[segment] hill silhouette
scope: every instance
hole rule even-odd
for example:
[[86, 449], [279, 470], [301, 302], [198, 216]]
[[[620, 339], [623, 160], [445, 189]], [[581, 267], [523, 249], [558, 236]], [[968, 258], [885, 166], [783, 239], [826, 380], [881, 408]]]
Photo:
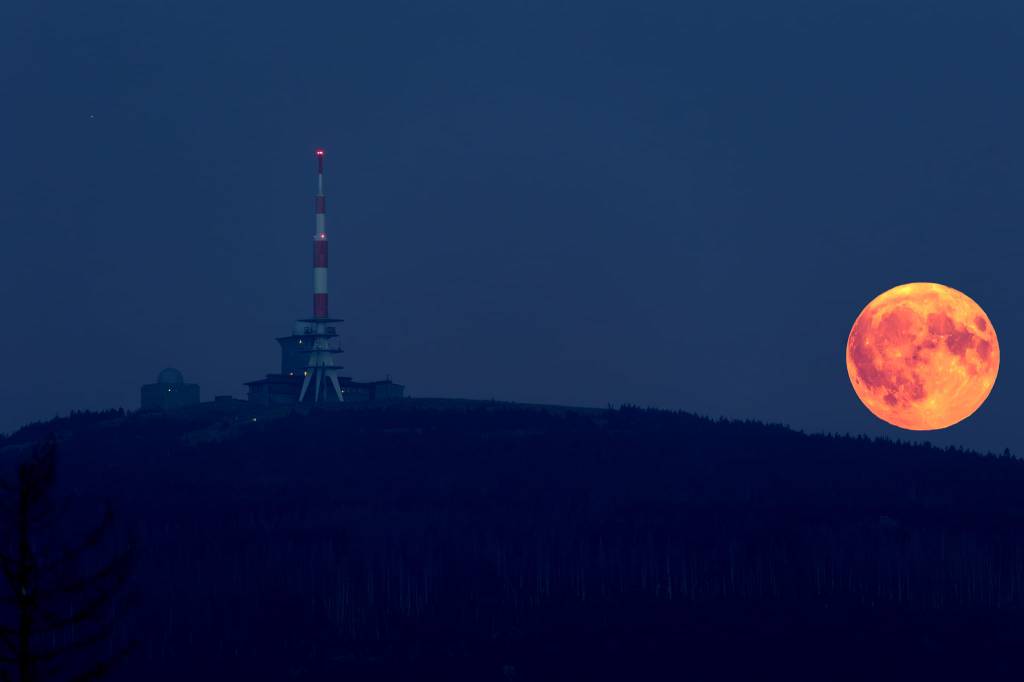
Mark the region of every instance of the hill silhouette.
[[994, 680], [1019, 674], [1016, 650], [1024, 631], [1024, 465], [1017, 458], [856, 437], [805, 434], [780, 426], [634, 408], [591, 410], [480, 402], [408, 400], [384, 407], [352, 406], [303, 414], [268, 414], [206, 409], [170, 414], [82, 413], [27, 427], [0, 440], [4, 467], [39, 439], [55, 434], [61, 453], [60, 485], [78, 497], [110, 499], [140, 541], [136, 588], [144, 601], [124, 626], [141, 639], [137, 653], [119, 674], [125, 679], [403, 679], [544, 680], [553, 679], [943, 679], [954, 674]]

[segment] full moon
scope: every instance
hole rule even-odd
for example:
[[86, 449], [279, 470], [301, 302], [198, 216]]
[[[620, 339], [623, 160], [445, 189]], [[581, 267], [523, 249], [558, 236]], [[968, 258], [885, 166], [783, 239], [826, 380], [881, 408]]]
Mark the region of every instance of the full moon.
[[848, 338], [846, 360], [850, 380], [858, 397], [875, 416], [893, 425], [910, 430], [932, 430], [946, 428], [972, 415], [987, 398], [994, 384], [999, 369], [1000, 353], [995, 331], [989, 318], [975, 301], [955, 289], [935, 283], [911, 283], [892, 288], [872, 300], [857, 317]]

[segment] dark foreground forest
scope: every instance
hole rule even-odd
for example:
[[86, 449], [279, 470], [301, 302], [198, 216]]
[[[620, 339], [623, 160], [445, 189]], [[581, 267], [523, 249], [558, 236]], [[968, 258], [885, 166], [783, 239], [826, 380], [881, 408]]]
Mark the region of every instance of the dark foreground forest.
[[119, 602], [107, 650], [134, 645], [109, 680], [744, 680], [1011, 679], [1024, 669], [1024, 464], [1014, 458], [856, 438], [806, 435], [781, 427], [646, 410], [559, 410], [500, 404], [409, 401], [385, 408], [351, 408], [271, 419], [204, 411], [168, 416], [112, 413], [80, 414], [27, 428], [0, 441], [5, 471], [35, 443], [56, 436], [61, 494], [86, 506], [108, 498], [118, 521], [138, 544], [128, 596]]

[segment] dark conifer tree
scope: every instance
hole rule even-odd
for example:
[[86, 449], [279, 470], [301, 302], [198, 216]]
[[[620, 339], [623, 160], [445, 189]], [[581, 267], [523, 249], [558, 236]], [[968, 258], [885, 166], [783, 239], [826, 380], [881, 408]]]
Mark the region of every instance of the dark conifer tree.
[[83, 681], [101, 679], [131, 648], [127, 641], [115, 642], [114, 633], [116, 600], [126, 586], [134, 553], [132, 542], [117, 540], [112, 515], [109, 505], [91, 522], [84, 519], [89, 515], [56, 492], [57, 446], [52, 438], [35, 448], [0, 485], [0, 571], [3, 579], [0, 588], [0, 679], [20, 682]]

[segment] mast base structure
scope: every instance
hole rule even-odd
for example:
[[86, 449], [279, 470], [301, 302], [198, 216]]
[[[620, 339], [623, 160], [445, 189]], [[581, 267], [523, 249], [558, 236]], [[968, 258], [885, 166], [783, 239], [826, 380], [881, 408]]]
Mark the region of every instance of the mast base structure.
[[[303, 337], [308, 339], [309, 350], [300, 351], [308, 356], [306, 365], [303, 372], [303, 380], [298, 399], [300, 404], [306, 400], [307, 394], [311, 395], [311, 402], [315, 404], [327, 399], [327, 393], [333, 389], [333, 395], [339, 403], [344, 401], [345, 392], [341, 385], [342, 380], [348, 381], [348, 377], [340, 377], [339, 373], [343, 366], [334, 364], [334, 356], [343, 352], [337, 348], [334, 340], [339, 337], [333, 324], [344, 321], [336, 318], [312, 318], [297, 321], [296, 326], [303, 325]], [[312, 393], [308, 390], [312, 387]]]

